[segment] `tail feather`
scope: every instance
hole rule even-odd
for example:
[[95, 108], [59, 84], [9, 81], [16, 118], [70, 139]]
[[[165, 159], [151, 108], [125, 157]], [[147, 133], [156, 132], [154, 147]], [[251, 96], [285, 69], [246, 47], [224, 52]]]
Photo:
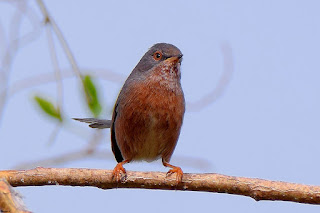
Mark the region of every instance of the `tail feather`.
[[86, 123], [90, 124], [89, 127], [94, 128], [102, 129], [106, 128], [110, 128], [111, 126], [112, 121], [111, 120], [107, 120], [92, 118], [72, 118], [75, 120]]

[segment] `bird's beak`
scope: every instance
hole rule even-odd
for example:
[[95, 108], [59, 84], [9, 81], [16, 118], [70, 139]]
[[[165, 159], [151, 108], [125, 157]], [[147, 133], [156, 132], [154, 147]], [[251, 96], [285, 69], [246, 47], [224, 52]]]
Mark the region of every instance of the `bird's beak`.
[[181, 64], [182, 59], [183, 55], [182, 54], [178, 54], [180, 55], [170, 57], [167, 59], [166, 60], [167, 62], [176, 63], [180, 63]]

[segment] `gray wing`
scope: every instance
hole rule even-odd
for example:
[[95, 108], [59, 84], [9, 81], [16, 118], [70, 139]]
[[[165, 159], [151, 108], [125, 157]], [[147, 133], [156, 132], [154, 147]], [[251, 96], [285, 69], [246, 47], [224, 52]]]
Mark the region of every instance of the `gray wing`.
[[72, 119], [82, 122], [91, 124], [89, 126], [89, 127], [94, 128], [102, 129], [106, 128], [110, 128], [111, 126], [112, 121], [110, 120], [99, 119], [93, 118], [74, 118]]

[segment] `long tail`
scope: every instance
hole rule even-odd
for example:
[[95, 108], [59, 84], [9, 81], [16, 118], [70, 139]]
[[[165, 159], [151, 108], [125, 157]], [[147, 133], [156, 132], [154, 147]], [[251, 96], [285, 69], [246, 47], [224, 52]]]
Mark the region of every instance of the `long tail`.
[[89, 126], [89, 127], [94, 128], [102, 129], [106, 128], [110, 128], [111, 126], [112, 121], [111, 120], [107, 120], [92, 118], [74, 118], [72, 119], [82, 122], [91, 124]]

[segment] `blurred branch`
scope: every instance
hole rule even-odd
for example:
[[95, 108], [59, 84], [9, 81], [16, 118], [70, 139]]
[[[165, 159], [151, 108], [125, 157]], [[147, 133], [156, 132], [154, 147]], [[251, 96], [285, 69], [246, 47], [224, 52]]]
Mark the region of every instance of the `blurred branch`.
[[14, 167], [17, 169], [27, 169], [34, 168], [38, 166], [45, 167], [60, 165], [64, 165], [70, 162], [73, 162], [88, 158], [93, 159], [97, 158], [106, 160], [106, 158], [113, 159], [113, 155], [111, 152], [94, 150], [95, 151], [92, 151], [88, 149], [81, 149], [81, 150], [70, 152], [53, 157], [35, 161], [33, 162], [29, 162], [21, 164], [20, 164]]
[[27, 211], [25, 206], [23, 202], [22, 203], [21, 195], [19, 194], [14, 190], [13, 189], [5, 179], [0, 179], [0, 211], [3, 212], [8, 212], [23, 213], [27, 213], [30, 211]]
[[50, 24], [52, 27], [53, 32], [55, 33], [69, 61], [71, 65], [73, 70], [81, 80], [82, 78], [82, 76], [80, 72], [79, 67], [73, 55], [71, 50], [62, 33], [60, 29], [53, 18], [50, 15], [42, 0], [37, 0], [37, 3], [45, 19], [45, 23], [48, 24]]
[[[59, 65], [57, 54], [51, 30], [47, 24], [46, 28], [47, 38], [49, 51], [53, 68], [54, 68], [55, 78], [55, 79], [57, 83], [56, 89], [57, 87], [57, 98], [58, 96], [57, 110], [60, 116], [61, 120], [62, 121], [63, 110], [64, 90], [62, 78], [61, 73], [61, 69]], [[60, 122], [56, 124], [56, 126], [50, 136], [49, 139], [48, 145], [52, 145], [61, 129], [61, 124], [62, 122]]]
[[[8, 3], [12, 4], [16, 9], [13, 17], [10, 22], [10, 26], [8, 38], [7, 42], [5, 38], [4, 30], [1, 29], [1, 38], [3, 41], [3, 43], [8, 43], [5, 48], [4, 55], [1, 59], [0, 66], [0, 122], [6, 103], [7, 99], [9, 96], [7, 92], [9, 85], [9, 78], [14, 57], [16, 56], [18, 49], [27, 44], [35, 40], [40, 34], [40, 26], [37, 21], [38, 20], [35, 13], [31, 8], [27, 6], [27, 1], [8, 1]], [[24, 16], [31, 24], [33, 29], [29, 32], [21, 36], [20, 36], [20, 26], [23, 21]]]
[[[13, 83], [10, 87], [9, 91], [5, 90], [4, 92], [8, 92], [9, 93], [8, 97], [10, 98], [17, 93], [23, 91], [32, 87], [35, 87], [44, 84], [56, 81], [56, 77], [55, 74], [50, 72], [51, 73], [46, 73], [40, 74], [20, 80], [17, 81]], [[120, 74], [109, 70], [101, 69], [81, 69], [82, 74], [83, 73], [90, 73], [91, 76], [96, 76], [100, 79], [113, 82], [116, 83], [123, 83], [126, 77]], [[73, 78], [74, 76], [73, 72], [67, 69], [62, 69], [61, 72], [62, 76], [61, 77], [62, 79]]]
[[176, 180], [174, 176], [166, 177], [166, 173], [160, 172], [127, 172], [127, 178], [120, 183], [112, 181], [112, 170], [84, 169], [71, 169], [43, 168], [39, 167], [32, 170], [14, 170], [0, 171], [0, 178], [5, 178], [13, 187], [22, 186], [36, 186], [53, 185], [76, 186], [86, 186], [97, 187], [102, 189], [123, 188], [134, 188], [155, 189], [170, 190], [193, 191], [213, 192], [233, 194], [248, 196], [256, 200], [277, 200], [313, 204], [320, 204], [320, 186], [310, 186], [301, 184], [297, 184], [278, 181], [272, 181], [253, 178], [236, 177], [217, 174], [184, 174], [182, 182], [176, 186]]
[[110, 153], [112, 152], [106, 152], [108, 151], [103, 152], [98, 150], [98, 146], [101, 142], [103, 138], [103, 135], [101, 131], [95, 131], [95, 132], [88, 143], [88, 145], [84, 148], [76, 151], [70, 152], [56, 156], [47, 158], [42, 160], [37, 160], [32, 162], [28, 162], [20, 164], [15, 167], [17, 169], [28, 169], [33, 168], [39, 166], [45, 167], [58, 165], [76, 161], [88, 158], [92, 159], [97, 158], [101, 158], [105, 159], [107, 158], [112, 159], [114, 155]]
[[48, 139], [47, 145], [50, 146], [55, 142], [62, 128], [61, 122], [57, 122]]
[[[20, 25], [22, 21], [22, 17], [25, 5], [24, 3], [20, 4], [17, 4], [15, 12], [12, 19], [11, 18], [10, 27], [9, 38], [11, 39], [9, 44], [2, 59], [1, 58], [0, 81], [0, 91], [4, 90], [8, 87], [11, 68], [12, 62], [16, 51], [18, 50], [19, 46], [19, 37]], [[1, 92], [0, 101], [0, 118], [1, 118], [4, 110], [7, 98], [7, 93], [5, 92]]]
[[193, 102], [188, 102], [187, 105], [187, 110], [190, 111], [198, 111], [202, 109], [215, 101], [220, 97], [222, 96], [228, 85], [234, 72], [234, 60], [231, 46], [229, 44], [225, 43], [223, 44], [222, 44], [220, 48], [223, 55], [223, 62], [224, 66], [222, 75], [216, 87], [208, 94], [204, 96], [197, 101]]
[[48, 44], [49, 51], [51, 59], [52, 65], [54, 69], [55, 77], [57, 84], [57, 92], [58, 102], [58, 106], [57, 106], [60, 113], [61, 114], [63, 114], [63, 100], [64, 98], [63, 85], [61, 73], [61, 68], [60, 68], [57, 56], [57, 54], [55, 46], [54, 41], [51, 30], [52, 29], [47, 26], [46, 25], [46, 29]]

